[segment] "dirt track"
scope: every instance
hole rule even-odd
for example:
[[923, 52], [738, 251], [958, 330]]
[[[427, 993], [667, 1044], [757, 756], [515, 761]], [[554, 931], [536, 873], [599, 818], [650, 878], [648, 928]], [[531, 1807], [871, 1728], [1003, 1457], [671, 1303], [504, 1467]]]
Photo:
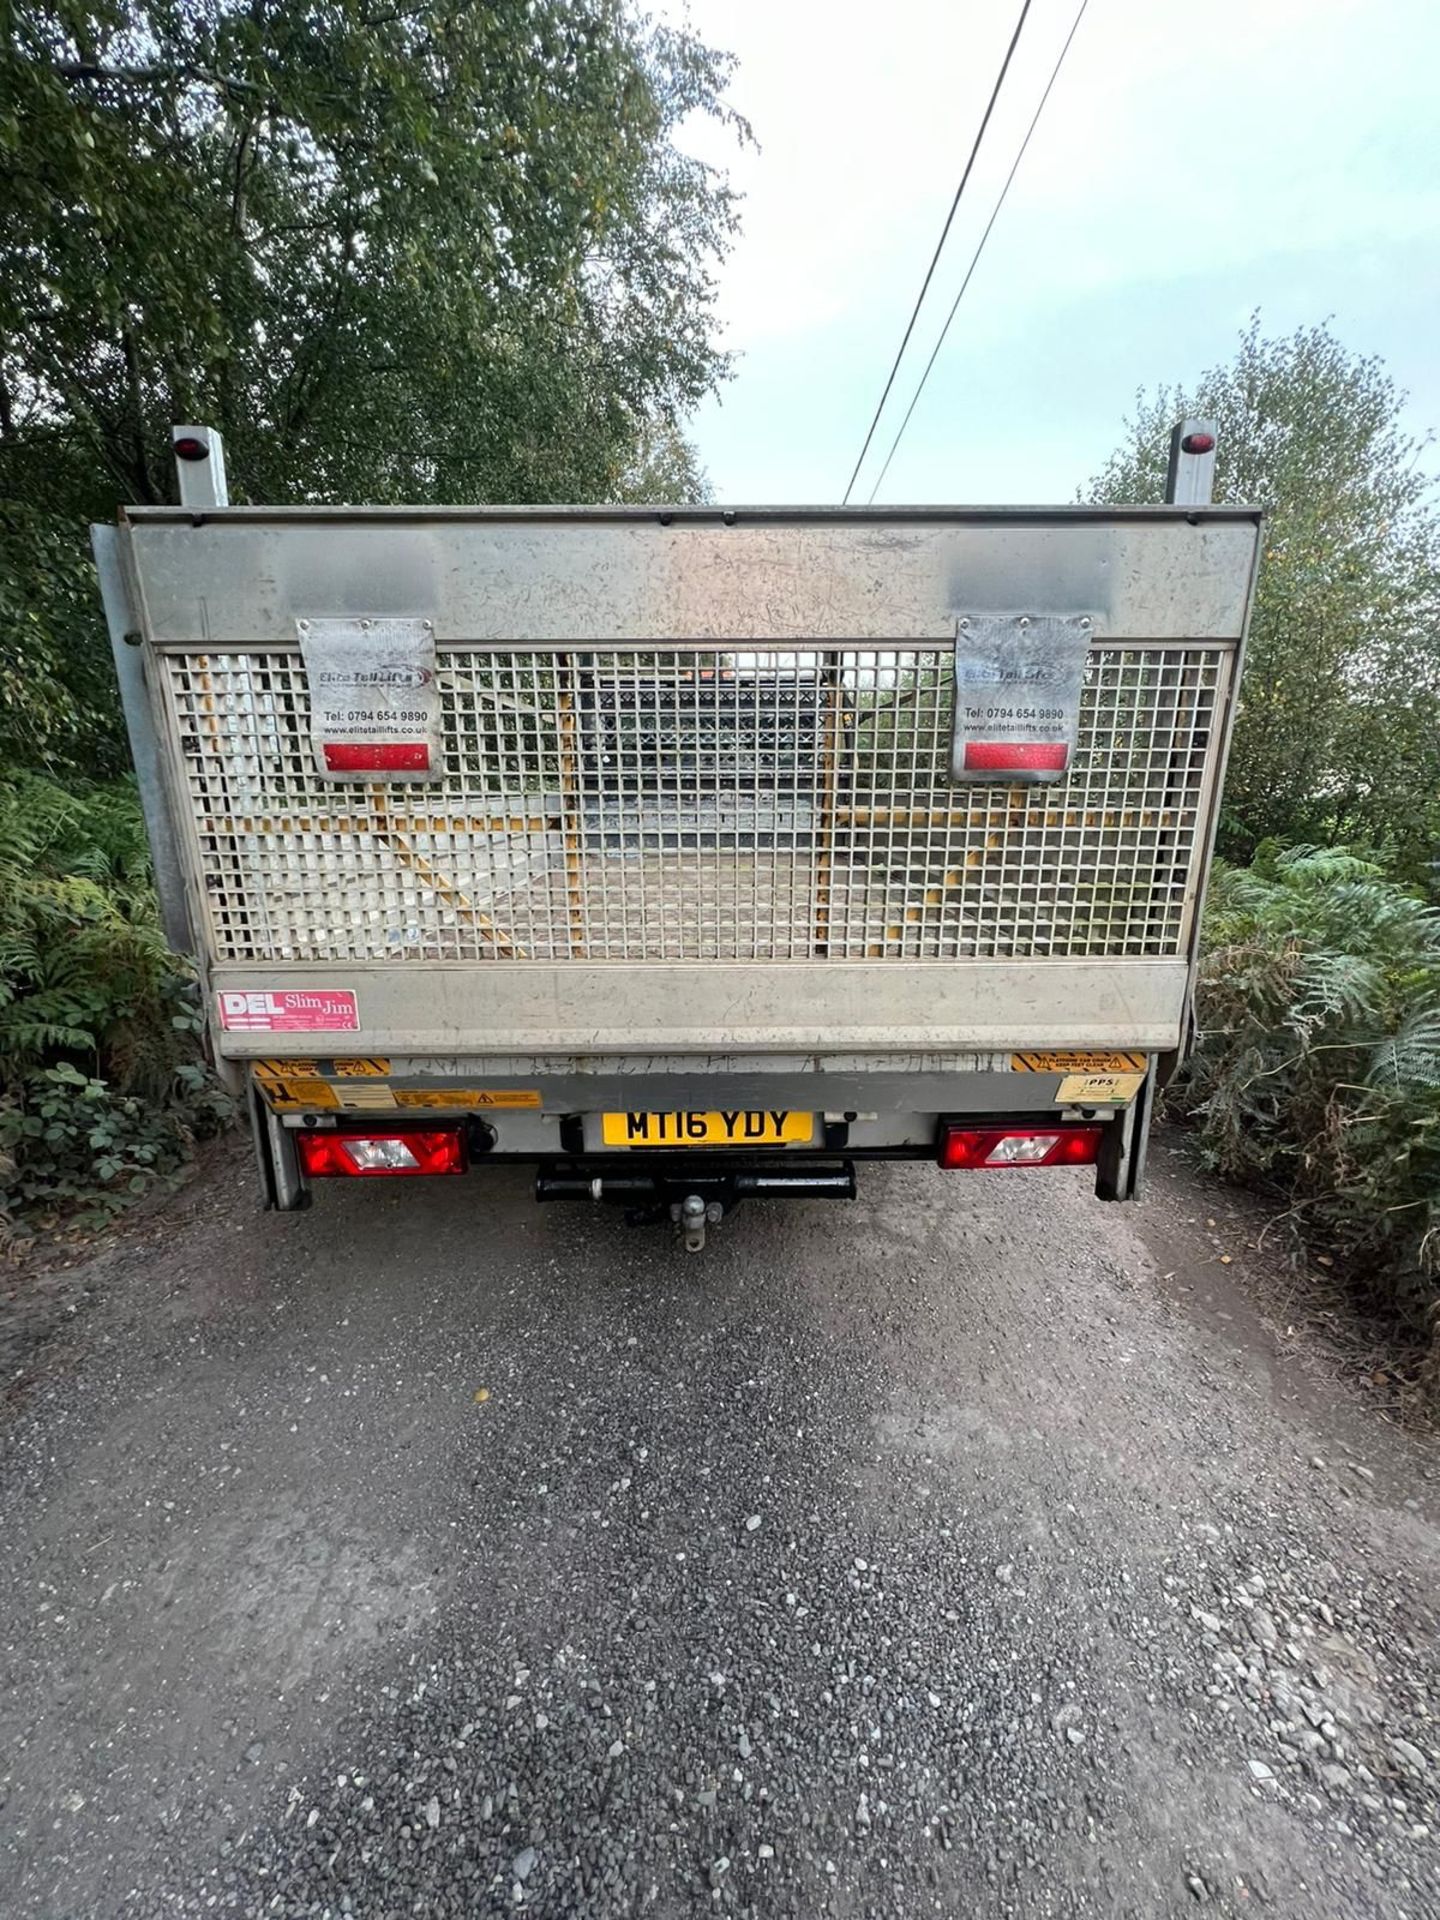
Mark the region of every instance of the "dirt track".
[[1145, 1209], [1098, 1208], [1079, 1175], [939, 1176], [924, 1168], [869, 1172], [858, 1203], [742, 1212], [695, 1261], [606, 1214], [532, 1206], [521, 1171], [444, 1185], [331, 1188], [308, 1217], [259, 1217], [242, 1150], [87, 1266], [25, 1282], [3, 1325], [13, 1344], [0, 1485], [0, 1911], [17, 1916], [630, 1914], [1159, 1916], [1194, 1912], [1429, 1919], [1440, 1911], [1437, 1454], [1356, 1407], [1316, 1361], [1282, 1360], [1240, 1285], [1244, 1231], [1167, 1154]]

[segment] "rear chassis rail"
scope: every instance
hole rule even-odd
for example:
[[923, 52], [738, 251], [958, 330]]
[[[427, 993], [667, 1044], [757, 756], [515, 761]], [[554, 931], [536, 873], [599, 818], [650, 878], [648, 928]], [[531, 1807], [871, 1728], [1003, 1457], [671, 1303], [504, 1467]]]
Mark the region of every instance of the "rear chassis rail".
[[653, 1166], [648, 1152], [637, 1167], [636, 1156], [541, 1163], [536, 1175], [535, 1198], [540, 1202], [569, 1200], [625, 1205], [630, 1224], [648, 1224], [671, 1218], [690, 1196], [699, 1196], [713, 1225], [746, 1199], [852, 1199], [857, 1195], [854, 1159], [781, 1154], [739, 1165], [706, 1154], [658, 1155], [659, 1164]]

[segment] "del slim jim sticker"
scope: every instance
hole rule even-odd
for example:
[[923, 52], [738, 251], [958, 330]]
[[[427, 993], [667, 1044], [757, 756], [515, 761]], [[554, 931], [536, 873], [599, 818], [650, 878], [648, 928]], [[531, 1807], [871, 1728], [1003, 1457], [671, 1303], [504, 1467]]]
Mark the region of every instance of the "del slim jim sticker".
[[350, 1032], [359, 1031], [358, 1001], [354, 991], [319, 988], [303, 990], [225, 990], [217, 993], [220, 1024], [225, 1031], [241, 1033]]

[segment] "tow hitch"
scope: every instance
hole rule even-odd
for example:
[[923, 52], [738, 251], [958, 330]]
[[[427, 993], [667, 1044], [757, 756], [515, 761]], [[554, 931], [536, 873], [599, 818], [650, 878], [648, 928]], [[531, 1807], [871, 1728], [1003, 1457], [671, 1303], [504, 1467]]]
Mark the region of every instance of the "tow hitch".
[[704, 1249], [708, 1230], [746, 1199], [854, 1199], [856, 1191], [854, 1163], [846, 1159], [779, 1166], [733, 1166], [699, 1158], [676, 1160], [638, 1170], [632, 1160], [562, 1162], [537, 1172], [535, 1198], [542, 1202], [569, 1200], [624, 1206], [630, 1225], [673, 1224], [688, 1252], [697, 1253]]
[[680, 1203], [672, 1204], [671, 1212], [684, 1240], [685, 1250], [689, 1253], [698, 1253], [704, 1250], [707, 1225], [718, 1225], [724, 1216], [724, 1206], [718, 1201], [706, 1202], [700, 1195], [690, 1194]]

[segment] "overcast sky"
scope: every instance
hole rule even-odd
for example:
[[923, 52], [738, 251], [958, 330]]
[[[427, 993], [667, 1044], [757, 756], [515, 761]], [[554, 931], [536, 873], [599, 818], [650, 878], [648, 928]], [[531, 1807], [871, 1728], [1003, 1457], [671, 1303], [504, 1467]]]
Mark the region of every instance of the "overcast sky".
[[[1093, 0], [879, 499], [889, 502], [1066, 500], [1112, 448], [1138, 386], [1185, 379], [1232, 353], [1237, 332], [1257, 305], [1268, 333], [1331, 317], [1348, 346], [1381, 355], [1409, 394], [1414, 429], [1440, 425], [1440, 4], [1436, 0]], [[745, 195], [742, 236], [721, 274], [721, 314], [737, 372], [690, 426], [722, 501], [838, 501], [854, 463], [1017, 15], [1018, 0], [689, 0], [688, 17], [705, 38], [740, 57], [731, 99], [753, 123], [760, 151], [740, 153], [710, 130], [696, 130], [690, 144], [726, 165]], [[1078, 6], [1078, 0], [1034, 0], [1024, 36], [856, 497], [865, 500]]]

